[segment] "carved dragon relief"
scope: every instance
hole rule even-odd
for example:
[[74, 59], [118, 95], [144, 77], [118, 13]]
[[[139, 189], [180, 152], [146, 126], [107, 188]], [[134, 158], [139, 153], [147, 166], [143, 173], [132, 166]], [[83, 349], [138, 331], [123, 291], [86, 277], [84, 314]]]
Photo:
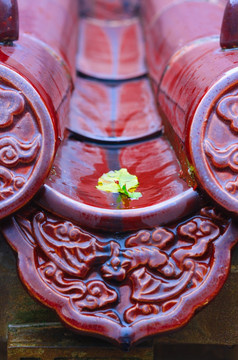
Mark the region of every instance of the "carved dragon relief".
[[[72, 223], [48, 214], [42, 211], [38, 212], [34, 211], [30, 221], [20, 215], [15, 217], [15, 225], [22, 235], [26, 246], [30, 251], [35, 275], [29, 273], [27, 282], [31, 282], [30, 289], [33, 285], [35, 276], [49, 289], [48, 293], [66, 300], [66, 308], [75, 314], [107, 319], [124, 328], [136, 325], [141, 321], [154, 318], [158, 320], [165, 317], [170, 317], [193, 296], [204, 289], [214, 265], [216, 244], [225, 236], [230, 225], [230, 220], [224, 218], [212, 208], [203, 208], [199, 214], [185, 221], [171, 227], [161, 227], [151, 230], [142, 230], [119, 240], [100, 238], [89, 233]], [[13, 244], [14, 248], [21, 247], [22, 239], [17, 241], [19, 245]], [[21, 253], [24, 258], [24, 250]]]
[[[3, 201], [8, 198], [14, 196], [27, 182], [31, 174], [31, 168], [33, 167], [39, 152], [41, 145], [41, 135], [38, 130], [34, 131], [32, 140], [25, 141], [18, 137], [19, 129], [24, 127], [27, 122], [28, 129], [31, 123], [34, 125], [35, 121], [29, 111], [23, 94], [15, 89], [10, 89], [1, 84], [0, 89], [0, 105], [2, 110], [0, 116], [0, 197], [0, 201]], [[28, 171], [27, 172], [25, 166], [29, 166]], [[16, 125], [22, 122], [20, 126]]]

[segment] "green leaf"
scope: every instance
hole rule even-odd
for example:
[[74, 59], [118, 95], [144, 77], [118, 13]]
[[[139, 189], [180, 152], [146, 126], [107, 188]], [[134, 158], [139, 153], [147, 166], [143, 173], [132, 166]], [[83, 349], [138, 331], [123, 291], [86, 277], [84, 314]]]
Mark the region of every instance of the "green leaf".
[[97, 189], [103, 191], [115, 193], [118, 193], [120, 189], [120, 187], [118, 183], [117, 178], [112, 170], [109, 173], [101, 175], [103, 176], [99, 178], [98, 182], [98, 186], [96, 186]]
[[120, 193], [126, 195], [128, 198], [133, 199], [138, 199], [143, 195], [139, 192], [135, 192], [136, 189], [139, 184], [138, 179], [136, 175], [131, 175], [125, 168], [121, 168], [123, 169], [108, 172], [108, 173], [104, 174], [99, 178], [98, 182], [98, 186], [96, 186], [97, 189], [103, 191], [115, 193]]
[[95, 187], [99, 190], [107, 192], [118, 193], [120, 189], [119, 185], [115, 184], [117, 183], [112, 183], [104, 184], [102, 183]]
[[130, 192], [132, 193], [128, 193], [131, 194], [128, 196], [132, 199], [136, 200], [140, 198], [141, 196], [142, 198], [142, 194], [139, 192]]
[[123, 185], [122, 189], [121, 187], [120, 189], [120, 193], [127, 195], [129, 198], [129, 194], [127, 190], [126, 185]]

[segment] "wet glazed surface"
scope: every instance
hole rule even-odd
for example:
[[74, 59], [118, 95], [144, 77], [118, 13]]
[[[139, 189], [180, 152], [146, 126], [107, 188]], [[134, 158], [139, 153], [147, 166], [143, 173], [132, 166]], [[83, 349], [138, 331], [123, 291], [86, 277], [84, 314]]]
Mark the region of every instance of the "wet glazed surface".
[[[213, 41], [202, 44], [187, 49], [187, 51], [171, 60], [169, 69], [164, 75], [158, 95], [158, 102], [165, 113], [175, 131], [183, 142], [189, 135], [188, 127], [194, 119], [194, 112], [209, 88], [216, 84], [217, 81], [222, 78], [223, 74], [237, 67], [238, 61], [236, 49], [228, 52], [220, 49], [218, 39], [214, 39]], [[210, 101], [215, 102], [217, 94], [216, 91]], [[227, 85], [232, 82], [231, 78], [227, 75]], [[216, 66], [213, 65], [215, 61]]]
[[[63, 134], [67, 117], [69, 101], [73, 85], [73, 78], [75, 71], [75, 62], [77, 27], [78, 20], [77, 15], [77, 4], [73, 0], [66, 3], [62, 0], [53, 0], [49, 4], [44, 0], [37, 4], [27, 0], [21, 0], [19, 4], [19, 14], [20, 32], [18, 41], [11, 43], [11, 36], [7, 39], [1, 39], [0, 50], [0, 105], [1, 109], [0, 118], [0, 218], [10, 214], [25, 205], [36, 194], [50, 170], [58, 143]], [[15, 37], [17, 28], [16, 7], [16, 1], [3, 1], [0, 7], [2, 12], [0, 17], [8, 16], [2, 23]], [[64, 26], [64, 22], [69, 22], [71, 26], [62, 36], [60, 28]], [[60, 22], [56, 32], [54, 22], [56, 17]], [[46, 17], [47, 11], [51, 15]], [[68, 36], [70, 31], [70, 42]]]
[[229, 268], [231, 247], [235, 244], [238, 231], [237, 225], [228, 218], [221, 215], [215, 208], [206, 207], [180, 221], [150, 230], [145, 229], [135, 232], [120, 234], [97, 233], [95, 230], [87, 231], [76, 224], [46, 212], [39, 208], [32, 209], [15, 216], [3, 226], [3, 233], [13, 248], [18, 251], [20, 276], [30, 293], [41, 302], [57, 311], [62, 321], [75, 330], [105, 337], [127, 350], [134, 344], [145, 337], [169, 331], [186, 324], [197, 309], [204, 305], [216, 295], [225, 281]]
[[[235, 214], [238, 212], [238, 203], [237, 199], [238, 189], [238, 174], [237, 157], [238, 153], [237, 136], [238, 131], [237, 120], [237, 72], [232, 71], [215, 84], [215, 85], [206, 95], [200, 103], [195, 115], [196, 121], [194, 121], [191, 127], [191, 135], [197, 134], [196, 140], [190, 142], [191, 152], [193, 157], [193, 161], [198, 171], [198, 176], [202, 185], [210, 195], [213, 198], [225, 208]], [[211, 104], [209, 98], [215, 94], [219, 94], [216, 98], [215, 102]], [[201, 126], [204, 115], [207, 119], [206, 126]]]
[[157, 111], [154, 96], [148, 79], [146, 78], [124, 82], [102, 82], [78, 77], [76, 81], [76, 87], [72, 97], [69, 129], [78, 134], [95, 140], [116, 142], [133, 140], [146, 137], [159, 132], [162, 130], [162, 122]]
[[[71, 103], [70, 119], [68, 128], [74, 133], [74, 137], [68, 133], [58, 152], [51, 171], [40, 194], [37, 199], [37, 203], [49, 210], [78, 222], [84, 226], [97, 228], [102, 230], [117, 231], [138, 229], [142, 226], [152, 227], [156, 224], [171, 221], [186, 214], [199, 205], [198, 194], [182, 180], [180, 166], [173, 150], [168, 141], [162, 135], [163, 129], [161, 119], [157, 111], [151, 85], [147, 77], [135, 78], [135, 76], [144, 74], [145, 53], [141, 36], [141, 29], [138, 19], [115, 21], [104, 21], [87, 17], [80, 20], [79, 41], [77, 60], [78, 74], [75, 91]], [[117, 194], [102, 192], [96, 189], [99, 177], [111, 170], [118, 170], [125, 167], [132, 174], [137, 176], [140, 184], [138, 190], [143, 194], [139, 200], [130, 200]]]
[[26, 35], [42, 45], [43, 47], [47, 47], [49, 52], [60, 61], [64, 61], [70, 69], [71, 75], [74, 76], [75, 72], [75, 56], [77, 48], [77, 33], [78, 19], [77, 15], [78, 9], [78, 4], [73, 0], [50, 0], [52, 1], [45, 0], [37, 1], [26, 0], [24, 1], [18, 1], [20, 27], [20, 38]]
[[[59, 148], [52, 167], [44, 185], [32, 204], [3, 224], [3, 231], [9, 243], [18, 253], [18, 265], [21, 279], [31, 294], [46, 305], [56, 310], [63, 321], [76, 330], [106, 337], [127, 349], [133, 344], [145, 337], [172, 330], [186, 324], [196, 310], [207, 304], [220, 290], [228, 274], [231, 248], [237, 241], [237, 224], [229, 215], [216, 209], [205, 196], [188, 186], [174, 150], [181, 143], [169, 142], [165, 136], [153, 99], [149, 82], [145, 75], [145, 55], [139, 18], [127, 19], [130, 9], [126, 12], [125, 2], [114, 1], [114, 6], [105, 11], [98, 12], [98, 6], [109, 5], [107, 0], [96, 0], [93, 7], [85, 3], [84, 16], [94, 16], [94, 19], [85, 18], [81, 19], [78, 57], [78, 82], [72, 104], [69, 129], [75, 133], [66, 132], [64, 140]], [[162, 82], [152, 84], [156, 97], [174, 132], [184, 141], [190, 130], [187, 126], [190, 113], [194, 111], [199, 98], [222, 72], [233, 67], [237, 60], [234, 52], [225, 55], [218, 49], [211, 35], [216, 30], [217, 20], [209, 10], [209, 21], [199, 16], [207, 7], [216, 9], [216, 5], [186, 1], [173, 8], [173, 19], [189, 10], [199, 8], [199, 12], [190, 13], [187, 24], [180, 22], [176, 32], [175, 21], [169, 24], [166, 19], [172, 7], [162, 12], [161, 22], [156, 18], [151, 22], [159, 28], [151, 36], [155, 52], [148, 52], [147, 57], [154, 55], [152, 62], [158, 77], [154, 77], [150, 67], [150, 76], [160, 81], [159, 63], [166, 68]], [[234, 92], [225, 94], [216, 108], [212, 107], [203, 144], [211, 170], [220, 174], [227, 174], [228, 167], [238, 172], [236, 138], [234, 133], [238, 131], [237, 112], [237, 92], [234, 86]], [[96, 186], [103, 173], [124, 168], [139, 179], [138, 191], [143, 195], [137, 200], [131, 200], [120, 195], [98, 191]], [[197, 175], [184, 152], [184, 163], [191, 178]], [[226, 188], [232, 192], [238, 189], [238, 179], [232, 178]], [[195, 147], [194, 151], [200, 164], [205, 155]], [[200, 144], [199, 129], [195, 129], [193, 141]], [[32, 66], [38, 74], [45, 65], [43, 59], [39, 67]], [[209, 39], [208, 43], [200, 43], [199, 33]], [[160, 25], [165, 29], [172, 25], [170, 36], [161, 30]], [[199, 15], [198, 27], [193, 31], [188, 31], [194, 24]], [[202, 106], [200, 119], [204, 130], [204, 110]], [[4, 126], [13, 120], [2, 115]], [[49, 91], [48, 96], [55, 101], [59, 98]], [[13, 111], [18, 113], [21, 109], [18, 101]], [[59, 70], [58, 78], [65, 84], [64, 78]], [[220, 148], [225, 137], [227, 148]], [[118, 17], [114, 18], [116, 8], [120, 10]], [[164, 62], [159, 58], [163, 52], [166, 58]], [[21, 59], [21, 53], [17, 47], [16, 55]], [[35, 49], [41, 49], [41, 42], [37, 43]], [[204, 49], [204, 58], [198, 51]], [[211, 104], [208, 91], [207, 103]], [[131, 1], [132, 9], [137, 2]], [[122, 8], [126, 13], [121, 17]], [[217, 67], [212, 66], [215, 59]], [[159, 40], [156, 47], [153, 42]], [[177, 8], [184, 9], [177, 13]], [[212, 70], [207, 74], [210, 65]]]
[[[66, 139], [60, 147], [57, 154], [52, 170], [45, 184], [60, 194], [67, 196], [75, 201], [104, 209], [113, 209], [122, 208], [135, 209], [153, 205], [170, 199], [189, 189], [186, 183], [179, 176], [180, 167], [174, 154], [168, 142], [163, 138], [161, 138], [143, 143], [122, 147], [108, 148], [86, 143], [71, 139]], [[118, 195], [100, 191], [95, 188], [101, 175], [111, 170], [118, 170], [121, 168], [127, 168], [129, 173], [138, 175], [139, 184], [138, 191], [142, 192], [142, 197], [137, 200], [128, 200], [125, 204], [117, 199]]]
[[[203, 189], [218, 203], [226, 209], [233, 212], [237, 216], [238, 210], [237, 191], [238, 187], [237, 146], [237, 135], [238, 129], [236, 122], [238, 112], [236, 104], [237, 100], [237, 26], [238, 2], [228, 1], [226, 9], [224, 1], [207, 2], [203, 1], [188, 1], [176, 2], [172, 0], [166, 4], [163, 0], [158, 2], [151, 0], [148, 9], [146, 6], [147, 2], [143, 0], [145, 34], [149, 73], [153, 80], [157, 93], [159, 108], [165, 121], [167, 134], [173, 145], [179, 158], [183, 160], [183, 152], [187, 157], [184, 162], [191, 165], [190, 169], [194, 177]], [[158, 33], [162, 35], [157, 39]], [[184, 21], [178, 21], [183, 17]], [[178, 26], [174, 26], [177, 20]]]
[[118, 21], [106, 21], [95, 19], [86, 18], [80, 20], [79, 35], [79, 50], [76, 63], [77, 70], [83, 73], [97, 78], [114, 80], [123, 79], [128, 79], [140, 76], [145, 74], [147, 70], [145, 65], [144, 48], [144, 44], [141, 26], [137, 18], [133, 18], [126, 20]]
[[[212, 37], [219, 36], [221, 23], [223, 14], [223, 8], [209, 2], [187, 1], [181, 2], [173, 1], [169, 1], [166, 7], [163, 6], [163, 2], [158, 1], [155, 5], [157, 12], [155, 10], [156, 17], [153, 13], [142, 15], [142, 17], [147, 15], [150, 19], [150, 22], [144, 21], [146, 44], [147, 61], [150, 75], [156, 82], [158, 88], [165, 72], [169, 66], [171, 58], [176, 54], [183, 54], [191, 44], [198, 42], [199, 43], [212, 41]], [[145, 9], [147, 1], [143, 0]], [[176, 26], [171, 26], [171, 24], [176, 24]], [[181, 19], [187, 19], [184, 21]]]
[[[76, 140], [71, 138], [65, 139], [58, 151], [51, 171], [42, 190], [36, 200], [38, 204], [51, 211], [74, 220], [85, 226], [104, 230], [115, 231], [138, 229], [142, 226], [150, 227], [170, 221], [185, 215], [190, 211], [198, 207], [200, 203], [197, 193], [180, 178], [180, 166], [170, 145], [166, 139], [162, 137], [157, 139], [125, 146], [101, 146]], [[119, 195], [100, 191], [96, 187], [99, 177], [111, 170], [118, 170], [125, 167], [132, 174], [137, 174], [140, 186], [136, 189], [142, 193], [142, 197], [137, 200], [130, 200]]]

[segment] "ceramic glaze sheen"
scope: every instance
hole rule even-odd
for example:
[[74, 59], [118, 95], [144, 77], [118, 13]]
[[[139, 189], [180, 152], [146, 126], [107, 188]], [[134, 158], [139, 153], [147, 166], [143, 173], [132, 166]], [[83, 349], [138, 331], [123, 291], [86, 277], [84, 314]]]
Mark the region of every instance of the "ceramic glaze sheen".
[[100, 20], [93, 18], [84, 18], [80, 20], [79, 39], [79, 50], [76, 65], [78, 71], [93, 77], [103, 79], [118, 80], [134, 78], [145, 74], [146, 70], [144, 54], [144, 43], [141, 25], [137, 17], [119, 21], [112, 21]]
[[[20, 33], [18, 42], [10, 43], [10, 38], [0, 46], [0, 95], [1, 109], [0, 130], [1, 134], [0, 145], [1, 158], [0, 163], [1, 189], [0, 218], [10, 214], [24, 205], [33, 197], [42, 184], [51, 166], [59, 140], [62, 136], [67, 122], [70, 96], [73, 86], [73, 78], [75, 70], [76, 37], [77, 33], [77, 3], [73, 1], [45, 1], [35, 2], [28, 0], [18, 0], [19, 9]], [[0, 6], [8, 4], [14, 5], [13, 1], [7, 3], [3, 1]], [[12, 21], [16, 20], [13, 9]], [[59, 27], [54, 24], [59, 20]], [[65, 23], [69, 24], [66, 31]]]
[[[187, 186], [186, 182], [179, 177], [180, 167], [174, 153], [166, 139], [160, 138], [134, 145], [111, 147], [96, 146], [89, 143], [68, 139], [63, 142], [59, 149], [51, 171], [40, 194], [36, 199], [39, 204], [47, 209], [72, 219], [84, 226], [111, 231], [124, 231], [134, 229], [138, 229], [142, 226], [149, 227], [165, 223], [170, 219], [170, 221], [183, 216], [200, 204], [197, 193]], [[126, 167], [131, 174], [136, 174], [140, 185], [138, 189], [142, 194], [141, 198], [137, 200], [122, 199], [120, 195], [100, 191], [96, 189], [99, 177], [111, 170], [116, 170]]]
[[[238, 186], [237, 109], [238, 89], [237, 50], [223, 51], [219, 46], [219, 23], [222, 18], [223, 2], [187, 1], [141, 0], [143, 23], [147, 47], [146, 54], [140, 19], [137, 15], [137, 1], [81, 1], [79, 39], [79, 45], [76, 60], [78, 70], [75, 91], [72, 97], [70, 114], [67, 103], [70, 98], [74, 75], [72, 71], [74, 51], [71, 47], [70, 30], [73, 38], [78, 11], [75, 7], [76, 1], [55, 0], [29, 4], [34, 14], [32, 21], [27, 10], [27, 0], [21, 0], [20, 15], [26, 19], [23, 35], [14, 47], [1, 47], [3, 81], [0, 85], [0, 131], [12, 131], [0, 137], [0, 200], [5, 201], [27, 185], [38, 186], [40, 181], [30, 175], [37, 170], [46, 180], [34, 200], [17, 213], [2, 222], [1, 229], [8, 242], [18, 254], [18, 268], [21, 280], [31, 295], [55, 311], [66, 325], [76, 331], [106, 338], [127, 350], [133, 345], [144, 338], [174, 330], [186, 324], [196, 311], [207, 304], [220, 290], [229, 272], [231, 248], [238, 242], [237, 221], [226, 211], [217, 209], [211, 197], [226, 208], [236, 207]], [[99, 179], [103, 174], [123, 167], [138, 178], [141, 197], [137, 200], [96, 189]], [[55, 135], [60, 135], [65, 123], [53, 119], [55, 115], [65, 120], [68, 128], [54, 158]], [[151, 84], [147, 76], [146, 57], [148, 62]], [[53, 158], [53, 165], [47, 175], [48, 164]], [[154, 102], [159, 101], [160, 117]], [[27, 85], [22, 89], [20, 85], [23, 78]], [[60, 32], [54, 28], [59, 19]], [[68, 31], [64, 25], [71, 19]], [[30, 165], [38, 159], [34, 170]], [[6, 209], [11, 212], [11, 206], [7, 204]], [[49, 10], [48, 23], [44, 25]], [[39, 13], [44, 17], [41, 24]], [[196, 183], [195, 174], [200, 182]]]
[[[237, 169], [229, 163], [235, 160], [236, 154], [237, 130], [234, 122], [237, 115], [236, 101], [237, 75], [237, 56], [235, 24], [237, 16], [237, 2], [228, 2], [224, 15], [224, 2], [219, 1], [215, 3], [186, 1], [177, 3], [173, 1], [169, 3], [149, 1], [148, 10], [144, 1], [145, 14], [144, 25], [146, 35], [148, 64], [150, 73], [157, 91], [157, 96], [160, 112], [165, 121], [168, 136], [172, 142], [177, 137], [177, 154], [181, 157], [181, 149], [185, 149], [189, 160], [194, 166], [197, 179], [210, 196], [227, 210], [238, 213], [237, 189]], [[162, 34], [158, 39], [155, 34]], [[220, 43], [227, 50], [220, 48]], [[214, 107], [217, 111], [213, 112]], [[221, 30], [222, 18], [223, 24]], [[222, 107], [222, 111], [218, 110]]]
[[117, 143], [120, 142], [132, 141], [154, 135], [162, 131], [162, 122], [156, 109], [156, 104], [152, 90], [149, 81], [145, 78], [128, 82], [115, 82], [107, 83], [88, 79], [78, 78], [76, 82], [75, 89], [71, 103], [70, 121], [68, 128], [75, 133], [85, 137], [103, 142]]
[[213, 208], [206, 207], [197, 213], [173, 224], [148, 230], [111, 235], [86, 231], [77, 225], [39, 209], [29, 209], [24, 213], [16, 216], [3, 225], [3, 232], [13, 249], [18, 252], [20, 277], [30, 293], [42, 303], [56, 310], [63, 322], [75, 330], [105, 337], [127, 350], [142, 338], [172, 330], [187, 323], [196, 310], [204, 305], [216, 295], [227, 277], [230, 263], [230, 249], [236, 242], [238, 234], [237, 226], [229, 218], [223, 217]]

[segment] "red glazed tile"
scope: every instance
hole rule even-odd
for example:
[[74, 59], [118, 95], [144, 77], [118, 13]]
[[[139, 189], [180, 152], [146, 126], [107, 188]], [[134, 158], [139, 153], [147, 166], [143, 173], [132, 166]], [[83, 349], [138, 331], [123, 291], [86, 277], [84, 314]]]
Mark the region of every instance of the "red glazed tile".
[[[46, 305], [56, 310], [63, 322], [75, 330], [105, 337], [127, 349], [143, 338], [176, 329], [186, 324], [196, 310], [207, 304], [220, 290], [228, 274], [231, 248], [237, 242], [238, 232], [236, 221], [212, 207], [200, 208], [206, 200], [182, 179], [182, 170], [173, 149], [165, 136], [147, 139], [161, 130], [161, 121], [156, 112], [148, 82], [146, 78], [123, 82], [102, 82], [80, 78], [75, 91], [69, 128], [78, 134], [76, 139], [68, 133], [58, 149], [53, 165], [42, 189], [32, 204], [0, 226], [10, 245], [18, 252], [20, 277], [31, 295]], [[169, 6], [162, 2], [150, 1], [144, 20], [147, 35], [151, 33], [147, 56], [154, 90], [158, 89], [159, 108], [183, 147], [171, 143], [178, 152], [185, 147], [188, 172], [195, 173], [200, 183], [210, 196], [227, 209], [237, 211], [238, 168], [237, 163], [237, 70], [233, 68], [237, 62], [236, 51], [224, 52], [218, 48], [216, 34], [221, 2], [211, 4], [186, 1], [176, 5], [171, 1]], [[62, 135], [67, 120], [69, 100], [72, 87], [75, 49], [71, 42], [77, 31], [73, 21], [61, 40], [61, 32], [53, 27], [57, 21], [65, 26], [64, 19], [76, 19], [77, 10], [62, 0], [52, 0], [46, 33], [38, 17], [30, 19], [26, 10], [27, 0], [21, 0], [20, 10], [22, 19], [26, 19], [19, 43], [12, 47], [2, 47], [0, 52], [2, 81], [0, 85], [0, 101], [10, 104], [0, 117], [0, 128], [4, 134], [0, 139], [0, 177], [3, 183], [0, 194], [8, 215], [30, 199], [45, 177], [53, 159], [57, 137]], [[145, 74], [143, 39], [138, 18], [124, 20], [134, 9], [135, 2], [131, 1], [132, 10], [125, 9], [125, 3], [116, 1], [106, 9], [99, 6], [108, 5], [108, 1], [97, 0], [94, 4], [88, 2], [85, 16], [93, 15], [94, 19], [81, 19], [77, 65], [80, 72], [97, 78], [115, 80], [133, 78]], [[124, 168], [138, 177], [141, 198], [133, 200], [95, 189], [99, 178], [103, 173]], [[35, 7], [45, 16], [45, 3]], [[175, 18], [184, 18], [175, 29]], [[201, 16], [206, 11], [209, 21]], [[196, 171], [188, 164], [191, 159]], [[114, 21], [104, 21], [111, 15]], [[197, 20], [197, 28], [189, 31], [193, 26]]]
[[[171, 221], [186, 214], [194, 208], [199, 205], [198, 195], [193, 189], [189, 188], [185, 181], [180, 178], [180, 167], [174, 154], [167, 140], [161, 138], [134, 145], [111, 147], [103, 147], [84, 142], [80, 142], [69, 138], [65, 140], [59, 148], [52, 170], [38, 198], [37, 202], [47, 209], [61, 215], [67, 214], [68, 218], [75, 220], [84, 226], [103, 229], [108, 229], [112, 231], [137, 229], [143, 226], [149, 227]], [[137, 200], [122, 201], [119, 195], [100, 191], [95, 188], [98, 182], [99, 177], [111, 170], [118, 170], [123, 167], [127, 168], [130, 173], [137, 176], [140, 184], [138, 191], [142, 192], [142, 197]]]
[[87, 80], [79, 77], [76, 82], [76, 87], [72, 98], [71, 105], [70, 121], [68, 128], [72, 131], [88, 138], [103, 141], [109, 141], [114, 142], [127, 141], [144, 138], [153, 134], [160, 132], [162, 128], [162, 122], [157, 112], [154, 97], [148, 79], [142, 79], [133, 81], [118, 83], [114, 82], [110, 84], [93, 80]]
[[200, 212], [181, 221], [161, 227], [124, 234], [114, 234], [89, 232], [75, 224], [41, 210], [37, 209], [16, 216], [3, 225], [3, 232], [9, 243], [18, 254], [18, 264], [20, 277], [29, 292], [42, 303], [57, 311], [62, 321], [76, 331], [90, 333], [96, 336], [104, 337], [127, 349], [136, 342], [146, 337], [177, 329], [186, 324], [196, 311], [209, 302], [218, 292], [226, 279], [230, 263], [230, 249], [236, 242], [238, 228], [230, 219], [220, 214], [213, 208], [203, 208]]
[[[228, 72], [235, 72], [238, 63], [236, 50], [225, 52], [220, 49], [218, 39], [210, 42], [193, 47], [180, 56], [175, 57], [171, 59], [170, 67], [164, 76], [161, 85], [161, 89], [158, 95], [158, 100], [162, 110], [171, 121], [171, 125], [180, 138], [184, 141], [187, 135], [187, 129], [194, 116], [194, 112], [199, 103], [208, 90], [211, 87]], [[227, 76], [227, 84], [233, 80], [227, 74]], [[171, 94], [169, 100], [167, 94]], [[214, 93], [214, 101], [216, 96]]]
[[[238, 169], [236, 165], [237, 147], [237, 131], [235, 121], [237, 110], [235, 105], [237, 74], [237, 49], [224, 50], [220, 48], [219, 37], [222, 17], [224, 10], [224, 2], [209, 4], [205, 2], [185, 2], [176, 3], [172, 2], [166, 7], [163, 2], [157, 4], [151, 0], [145, 16], [144, 23], [148, 42], [147, 53], [149, 72], [157, 86], [158, 103], [161, 114], [165, 121], [167, 134], [181, 159], [184, 155], [180, 153], [186, 152], [187, 172], [192, 171], [192, 175], [196, 177], [203, 189], [218, 203], [228, 210], [237, 214], [238, 209], [237, 192]], [[148, 19], [153, 17], [151, 8], [157, 14], [151, 24]], [[178, 18], [183, 18], [176, 27], [174, 24]], [[157, 39], [156, 34], [163, 34]], [[189, 162], [193, 163], [189, 169]], [[234, 6], [233, 17], [236, 10]], [[219, 110], [220, 106], [224, 110]], [[228, 24], [228, 20], [224, 23]]]
[[[216, 82], [199, 104], [194, 115], [194, 120], [191, 126], [190, 137], [190, 149], [192, 160], [196, 168], [198, 178], [202, 186], [213, 199], [228, 210], [238, 214], [238, 201], [237, 197], [238, 191], [238, 155], [237, 134], [238, 130], [237, 121], [237, 105], [238, 91], [237, 87], [238, 75], [236, 70], [226, 74], [223, 78]], [[202, 127], [204, 116], [208, 120]], [[210, 98], [215, 98], [212, 102]]]
[[[159, 95], [160, 107], [183, 143], [187, 145], [187, 151], [195, 168], [196, 175], [205, 191], [217, 202], [228, 210], [238, 213], [238, 206], [236, 191], [237, 168], [229, 163], [235, 161], [237, 137], [237, 130], [234, 121], [237, 111], [235, 106], [237, 75], [237, 54], [235, 50], [225, 52], [220, 49], [218, 41], [192, 49], [182, 56], [174, 59], [168, 72], [164, 76]], [[231, 102], [222, 102], [223, 111], [219, 109], [223, 98], [228, 98], [235, 96]], [[217, 156], [221, 159], [225, 156], [223, 161], [215, 160]], [[165, 95], [169, 93], [170, 99]]]
[[[41, 6], [46, 6], [46, 0], [36, 4], [29, 0], [20, 0], [19, 5], [20, 31], [19, 40], [12, 45], [0, 45], [0, 72], [1, 76], [0, 87], [0, 101], [1, 105], [0, 128], [0, 176], [1, 180], [0, 193], [0, 218], [7, 216], [27, 203], [35, 194], [42, 184], [49, 171], [53, 161], [58, 140], [62, 135], [65, 125], [65, 117], [60, 117], [68, 111], [70, 94], [72, 89], [72, 81], [73, 63], [70, 59], [75, 57], [76, 46], [67, 42], [68, 56], [63, 59], [63, 48], [66, 52], [66, 44], [64, 36], [59, 36], [54, 30], [43, 36], [43, 29], [55, 29], [55, 24], [52, 23], [53, 17], [46, 19], [45, 12], [41, 11]], [[77, 18], [72, 7], [73, 1], [63, 5], [63, 0], [50, 2], [48, 10], [63, 19], [74, 19], [77, 26]], [[77, 27], [71, 34], [72, 38], [76, 39]], [[26, 10], [32, 9], [31, 15], [26, 16]]]
[[121, 79], [127, 79], [137, 77], [146, 73], [143, 36], [140, 24], [138, 18], [134, 18], [120, 21], [106, 21], [88, 18], [82, 18], [80, 22], [79, 33], [79, 46], [76, 65], [78, 71], [90, 76], [97, 78], [116, 80]]
[[1, 181], [0, 188], [0, 218], [7, 216], [27, 203], [39, 189], [47, 174], [54, 156], [55, 148], [55, 131], [49, 114], [43, 104], [39, 95], [31, 85], [19, 75], [15, 72], [0, 65], [1, 82], [0, 87], [0, 102], [2, 110], [0, 117], [0, 177]]
[[34, 41], [40, 43], [44, 49], [45, 48], [61, 63], [65, 62], [70, 70], [71, 76], [75, 76], [75, 56], [77, 49], [77, 41], [78, 35], [77, 28], [79, 19], [78, 18], [78, 2], [73, 0], [42, 0], [38, 1], [26, 0], [18, 0], [20, 28], [20, 41], [22, 37], [32, 38]]
[[[144, 21], [147, 63], [150, 75], [156, 82], [158, 86], [172, 56], [176, 54], [183, 54], [191, 44], [196, 42], [200, 43], [206, 41], [215, 36], [219, 37], [221, 24], [224, 10], [221, 6], [206, 2], [191, 1], [177, 2], [169, 6], [164, 6], [160, 1], [156, 3], [152, 1], [156, 10], [158, 7], [159, 15], [154, 19], [151, 13], [151, 22], [145, 19]], [[160, 13], [160, 6], [163, 9]], [[146, 7], [147, 0], [144, 1]]]

